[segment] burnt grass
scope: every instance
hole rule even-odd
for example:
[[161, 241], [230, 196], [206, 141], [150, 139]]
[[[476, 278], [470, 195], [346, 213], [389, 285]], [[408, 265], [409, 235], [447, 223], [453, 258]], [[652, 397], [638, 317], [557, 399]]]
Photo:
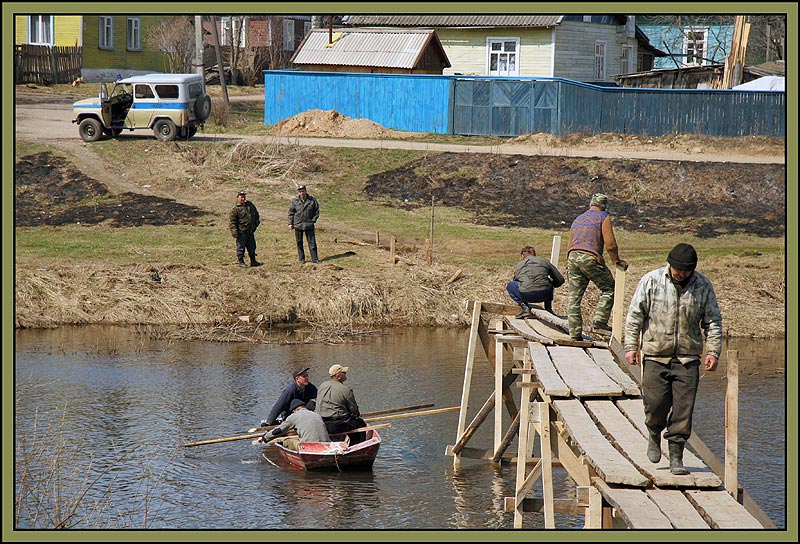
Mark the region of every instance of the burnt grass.
[[[554, 157], [539, 156], [442, 153], [426, 155], [401, 167], [370, 176], [364, 190], [367, 197], [382, 205], [407, 209], [430, 207], [432, 196], [436, 206], [458, 207], [474, 213], [474, 222], [490, 226], [529, 227], [558, 230], [568, 228], [575, 216], [586, 209], [591, 193], [606, 192], [615, 227], [652, 234], [686, 234], [708, 239], [727, 234], [748, 234], [764, 237], [783, 237], [786, 230], [785, 165]], [[213, 220], [203, 209], [164, 198], [128, 192], [113, 195], [105, 185], [87, 176], [64, 158], [46, 151], [19, 157], [15, 167], [15, 226], [26, 226], [106, 223], [114, 227], [181, 224], [200, 225]]]
[[15, 163], [15, 225], [19, 227], [44, 225], [57, 226], [69, 224], [97, 224], [105, 222], [112, 227], [157, 226], [176, 224], [200, 224], [207, 212], [194, 206], [182, 204], [170, 199], [128, 192], [112, 194], [105, 185], [85, 175], [64, 158], [47, 152], [41, 152], [23, 157]]
[[586, 210], [591, 193], [602, 192], [610, 196], [609, 208], [615, 226], [626, 230], [655, 234], [680, 233], [709, 239], [726, 234], [748, 234], [764, 237], [783, 237], [786, 229], [785, 165], [554, 157], [539, 156], [442, 153], [427, 156], [396, 169], [371, 176], [365, 188], [368, 197], [384, 204], [408, 209], [431, 206], [432, 197], [435, 206], [457, 207], [473, 212], [475, 223], [494, 226], [558, 229], [568, 228], [575, 216]]

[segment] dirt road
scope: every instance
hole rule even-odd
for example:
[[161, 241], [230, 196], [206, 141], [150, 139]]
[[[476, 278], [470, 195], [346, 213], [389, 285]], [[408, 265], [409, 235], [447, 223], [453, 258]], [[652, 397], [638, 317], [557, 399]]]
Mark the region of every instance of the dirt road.
[[[522, 139], [510, 140], [500, 145], [489, 146], [448, 144], [392, 139], [362, 139], [294, 136], [256, 136], [229, 134], [212, 134], [208, 132], [198, 134], [193, 140], [226, 142], [247, 141], [265, 141], [306, 146], [401, 149], [435, 152], [472, 153], [486, 154], [565, 157], [591, 157], [611, 159], [637, 159], [679, 161], [708, 161], [726, 163], [785, 164], [785, 156], [768, 154], [721, 153], [717, 150], [695, 145], [676, 149], [651, 149], [645, 144], [634, 146], [609, 145], [585, 147], [575, 145], [554, 147]], [[68, 139], [80, 141], [76, 124], [71, 122], [73, 97], [59, 97], [17, 93], [15, 113], [15, 135], [17, 139], [42, 140], [59, 140]], [[153, 138], [152, 134], [146, 131], [138, 131], [134, 133], [123, 133], [119, 138]], [[247, 101], [253, 97], [236, 97]]]

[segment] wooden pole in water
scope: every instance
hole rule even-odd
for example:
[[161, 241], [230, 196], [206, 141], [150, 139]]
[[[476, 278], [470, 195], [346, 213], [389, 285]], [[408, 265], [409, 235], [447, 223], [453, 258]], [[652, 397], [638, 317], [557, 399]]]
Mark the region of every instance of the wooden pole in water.
[[727, 355], [726, 369], [727, 381], [725, 412], [725, 457], [724, 484], [727, 491], [738, 501], [738, 377], [739, 373], [738, 366], [738, 350], [728, 350]]
[[[465, 430], [466, 421], [470, 388], [474, 363], [476, 346], [480, 321], [481, 305], [481, 301], [475, 301], [474, 304], [469, 338], [468, 343], [468, 349], [462, 393], [456, 439], [457, 444]], [[460, 464], [460, 455], [454, 454], [454, 468], [458, 468]]]

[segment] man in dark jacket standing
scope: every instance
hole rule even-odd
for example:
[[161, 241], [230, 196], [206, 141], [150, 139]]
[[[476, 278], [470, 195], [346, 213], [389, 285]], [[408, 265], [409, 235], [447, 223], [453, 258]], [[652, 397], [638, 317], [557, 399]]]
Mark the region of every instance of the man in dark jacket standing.
[[319, 216], [319, 205], [316, 199], [312, 195], [308, 194], [305, 185], [298, 186], [298, 196], [292, 199], [289, 207], [288, 218], [288, 228], [295, 231], [298, 256], [300, 263], [305, 263], [305, 255], [303, 243], [303, 233], [305, 233], [311, 257], [313, 263], [319, 263], [315, 234], [315, 224]]
[[260, 218], [259, 213], [255, 205], [248, 201], [245, 191], [240, 191], [237, 196], [237, 203], [232, 209], [229, 216], [229, 225], [231, 234], [236, 241], [236, 251], [239, 267], [246, 267], [244, 260], [245, 249], [250, 257], [250, 266], [259, 266], [262, 264], [256, 260], [256, 243], [254, 234], [260, 223]]

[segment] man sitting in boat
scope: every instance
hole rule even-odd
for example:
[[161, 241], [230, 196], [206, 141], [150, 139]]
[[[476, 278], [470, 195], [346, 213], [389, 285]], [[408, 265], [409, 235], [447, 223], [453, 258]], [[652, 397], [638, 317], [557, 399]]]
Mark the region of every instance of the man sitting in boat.
[[331, 440], [324, 423], [320, 415], [308, 409], [302, 400], [294, 399], [290, 405], [291, 412], [281, 424], [273, 429], [264, 433], [261, 439], [265, 443], [276, 437], [283, 435], [292, 429], [296, 429], [297, 437], [287, 437], [282, 443], [285, 448], [297, 450], [300, 442], [330, 442]]
[[313, 411], [315, 408], [315, 400], [317, 396], [317, 387], [310, 383], [310, 379], [308, 373], [309, 367], [302, 367], [293, 372], [293, 380], [283, 391], [280, 396], [271, 409], [267, 418], [261, 422], [261, 427], [271, 426], [280, 423], [293, 411], [290, 407], [293, 400], [298, 399], [303, 402], [308, 410]]
[[[343, 383], [347, 378], [348, 368], [335, 363], [329, 370], [330, 379], [322, 383], [318, 391], [316, 412], [321, 416], [329, 433], [334, 440], [344, 440], [343, 433], [366, 426], [366, 422], [360, 417], [360, 411], [355, 399], [353, 390]], [[366, 432], [350, 433], [350, 443], [355, 444], [366, 439]]]

